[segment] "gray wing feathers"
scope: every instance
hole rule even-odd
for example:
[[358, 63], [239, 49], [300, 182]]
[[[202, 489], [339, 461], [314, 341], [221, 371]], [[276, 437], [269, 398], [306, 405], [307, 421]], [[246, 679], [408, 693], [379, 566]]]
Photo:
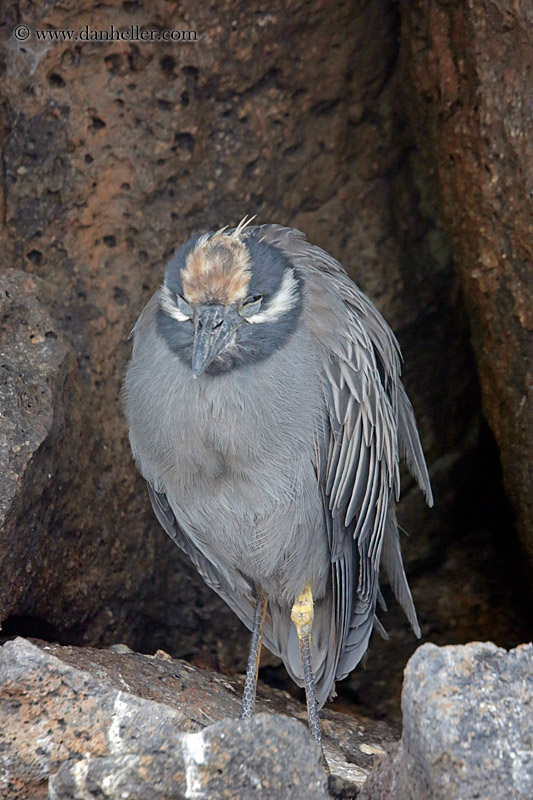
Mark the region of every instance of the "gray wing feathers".
[[431, 505], [431, 488], [411, 405], [400, 380], [401, 371], [399, 346], [392, 332], [375, 307], [351, 281], [341, 266], [324, 251], [309, 244], [302, 233], [279, 226], [262, 226], [263, 239], [283, 250], [304, 278], [308, 293], [307, 326], [315, 338], [323, 380], [327, 437], [319, 478], [325, 489], [325, 507], [332, 562], [333, 603], [330, 638], [334, 652], [335, 672], [328, 663], [322, 678], [322, 691], [329, 680], [341, 679], [354, 668], [366, 650], [373, 627], [383, 628], [375, 616], [380, 560], [388, 572], [392, 587], [416, 633], [420, 633], [415, 610], [403, 567], [394, 511], [394, 498], [398, 498], [400, 489], [399, 461], [404, 458]]
[[405, 460], [410, 471], [417, 481], [425, 496], [429, 506], [433, 506], [433, 497], [427, 468], [422, 449], [411, 403], [401, 382], [399, 388], [399, 418], [398, 432], [401, 458]]
[[420, 637], [421, 633], [412, 597], [405, 572], [402, 560], [398, 530], [394, 505], [389, 508], [382, 553], [382, 564], [388, 576], [394, 594], [401, 605], [416, 635]]
[[[177, 522], [173, 511], [165, 494], [155, 490], [151, 485], [147, 483], [150, 500], [157, 519], [165, 531], [170, 537], [188, 556], [201, 576], [209, 586], [219, 593], [222, 588], [222, 580], [209, 561], [183, 532]], [[227, 590], [229, 594], [233, 587], [228, 586]]]

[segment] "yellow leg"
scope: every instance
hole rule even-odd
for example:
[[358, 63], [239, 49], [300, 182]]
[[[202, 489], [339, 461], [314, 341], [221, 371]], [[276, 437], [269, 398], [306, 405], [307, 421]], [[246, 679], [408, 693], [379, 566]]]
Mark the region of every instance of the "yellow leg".
[[308, 583], [301, 594], [295, 602], [291, 611], [291, 618], [296, 627], [299, 641], [306, 635], [310, 635], [314, 616], [314, 606], [311, 588], [310, 584]]
[[310, 732], [317, 743], [322, 747], [321, 734], [318, 710], [311, 655], [311, 633], [314, 616], [314, 607], [311, 587], [309, 582], [294, 604], [291, 611], [291, 618], [296, 627], [304, 671], [304, 679]]

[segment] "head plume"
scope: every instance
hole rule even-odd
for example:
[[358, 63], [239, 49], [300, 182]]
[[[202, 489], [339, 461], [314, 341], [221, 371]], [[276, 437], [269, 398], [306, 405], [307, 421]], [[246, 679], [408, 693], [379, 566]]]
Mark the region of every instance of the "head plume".
[[196, 304], [215, 303], [226, 305], [237, 303], [246, 298], [251, 276], [250, 254], [242, 238], [242, 233], [254, 218], [245, 217], [232, 232], [223, 227], [213, 235], [199, 237], [195, 246], [187, 256], [185, 266], [181, 273], [184, 295], [188, 301]]

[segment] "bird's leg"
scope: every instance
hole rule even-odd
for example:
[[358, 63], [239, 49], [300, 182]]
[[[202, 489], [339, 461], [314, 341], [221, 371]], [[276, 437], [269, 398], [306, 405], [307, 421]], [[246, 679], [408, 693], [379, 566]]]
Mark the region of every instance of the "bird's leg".
[[313, 598], [309, 582], [292, 607], [291, 618], [296, 626], [304, 672], [304, 678], [310, 733], [322, 749], [322, 741], [315, 686], [312, 668], [311, 651], [311, 632], [314, 615]]
[[252, 718], [255, 710], [256, 689], [264, 623], [266, 614], [267, 602], [267, 597], [261, 593], [257, 601], [254, 613], [252, 633], [243, 694], [241, 712], [241, 719]]

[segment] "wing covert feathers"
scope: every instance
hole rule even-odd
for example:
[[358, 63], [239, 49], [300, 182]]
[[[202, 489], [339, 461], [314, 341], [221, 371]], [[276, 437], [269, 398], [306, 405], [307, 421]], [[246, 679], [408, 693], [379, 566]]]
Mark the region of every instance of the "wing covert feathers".
[[326, 439], [317, 449], [320, 453], [318, 475], [323, 487], [325, 515], [332, 562], [332, 589], [331, 640], [335, 670], [327, 662], [322, 678], [321, 699], [326, 695], [326, 682], [341, 679], [354, 668], [365, 652], [373, 627], [383, 630], [375, 615], [380, 562], [388, 574], [393, 591], [418, 637], [420, 630], [402, 561], [394, 507], [400, 491], [400, 459], [404, 460], [423, 491], [430, 506], [433, 502], [430, 483], [411, 404], [401, 382], [401, 356], [398, 344], [391, 330], [371, 301], [353, 284], [342, 267], [326, 252], [308, 243], [301, 232], [273, 225], [256, 228], [267, 242], [282, 249], [304, 279], [308, 297], [306, 323], [316, 342], [317, 355], [323, 383], [325, 421], [318, 435]]

